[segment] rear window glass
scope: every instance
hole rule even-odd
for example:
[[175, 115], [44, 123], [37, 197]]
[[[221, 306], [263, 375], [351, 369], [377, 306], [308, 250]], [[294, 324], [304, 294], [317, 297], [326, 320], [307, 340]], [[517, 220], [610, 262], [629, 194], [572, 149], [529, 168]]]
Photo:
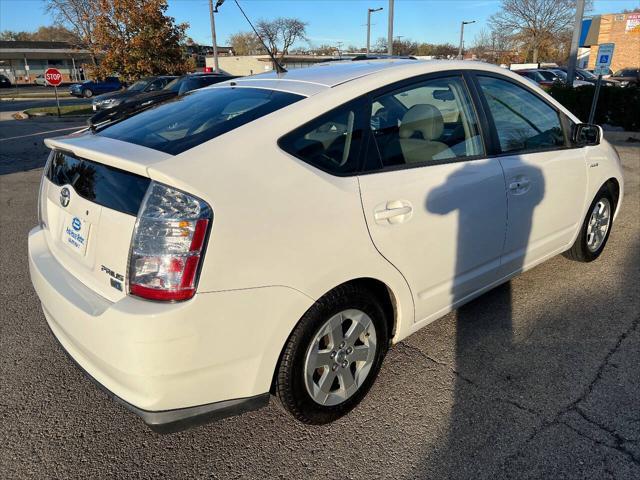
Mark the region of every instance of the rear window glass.
[[87, 200], [114, 210], [136, 216], [151, 179], [106, 165], [73, 156], [57, 150], [44, 175], [54, 184], [61, 187], [67, 185], [72, 186], [76, 193]]
[[202, 90], [198, 90], [118, 122], [99, 131], [98, 135], [136, 144], [175, 155], [185, 151], [261, 117], [302, 99], [305, 97], [285, 92], [263, 89], [230, 87]]

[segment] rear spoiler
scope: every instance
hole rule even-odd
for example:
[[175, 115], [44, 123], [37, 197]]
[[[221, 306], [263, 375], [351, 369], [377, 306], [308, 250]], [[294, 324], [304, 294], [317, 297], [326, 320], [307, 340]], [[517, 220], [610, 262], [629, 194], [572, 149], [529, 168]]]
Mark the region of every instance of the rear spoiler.
[[149, 177], [148, 168], [173, 157], [170, 154], [138, 145], [98, 135], [86, 129], [84, 132], [79, 132], [64, 137], [48, 138], [44, 140], [46, 146], [55, 150], [61, 150], [73, 153], [77, 157], [90, 160], [144, 176]]

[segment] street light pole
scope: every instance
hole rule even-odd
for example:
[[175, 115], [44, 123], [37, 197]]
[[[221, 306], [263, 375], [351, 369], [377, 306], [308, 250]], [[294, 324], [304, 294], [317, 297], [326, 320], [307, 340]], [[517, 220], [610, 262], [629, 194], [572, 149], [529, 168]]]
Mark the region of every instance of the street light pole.
[[219, 64], [217, 46], [217, 41], [216, 36], [214, 15], [213, 0], [209, 0], [210, 19], [212, 39], [213, 46], [214, 64], [214, 69], [216, 73], [220, 72], [219, 68]]
[[463, 46], [464, 26], [467, 24], [471, 24], [477, 22], [474, 20], [472, 21], [462, 21], [461, 24], [460, 42], [458, 55], [458, 59], [462, 60], [463, 58]]
[[375, 12], [383, 10], [382, 6], [381, 8], [371, 9], [373, 8], [368, 8], [367, 19], [367, 33], [366, 50], [366, 54], [370, 54], [370, 41], [371, 19], [371, 14]]
[[388, 27], [388, 55], [393, 55], [393, 29], [394, 7], [394, 0], [389, 0]]
[[575, 24], [572, 36], [571, 47], [567, 69], [567, 86], [571, 88], [573, 87], [577, 57], [581, 32], [582, 20], [585, 4], [584, 0], [577, 0], [576, 5], [576, 9]]

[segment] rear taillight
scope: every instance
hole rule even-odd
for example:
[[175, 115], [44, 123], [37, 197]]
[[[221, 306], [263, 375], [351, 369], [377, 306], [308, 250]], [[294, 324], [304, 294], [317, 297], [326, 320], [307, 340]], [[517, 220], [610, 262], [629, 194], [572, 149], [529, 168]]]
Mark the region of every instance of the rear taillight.
[[38, 194], [37, 207], [37, 211], [38, 225], [42, 228], [46, 228], [46, 222], [44, 221], [42, 209], [42, 204], [44, 200], [43, 192], [44, 180], [48, 173], [54, 154], [52, 150], [49, 155], [45, 164], [41, 178]]
[[212, 218], [212, 210], [204, 201], [178, 190], [156, 182], [151, 182], [139, 212], [133, 236], [129, 261], [129, 293], [146, 299], [162, 301], [178, 301], [192, 298], [196, 290], [198, 273], [203, 256], [207, 237]]

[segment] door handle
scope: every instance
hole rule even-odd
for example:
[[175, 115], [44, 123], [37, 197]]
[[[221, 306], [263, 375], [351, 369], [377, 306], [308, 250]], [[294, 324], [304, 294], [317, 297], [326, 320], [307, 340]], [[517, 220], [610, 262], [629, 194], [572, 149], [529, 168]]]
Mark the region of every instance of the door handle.
[[530, 182], [528, 178], [524, 177], [520, 177], [515, 179], [509, 185], [509, 190], [515, 193], [524, 193], [529, 190]]
[[374, 212], [374, 218], [377, 223], [387, 224], [395, 224], [404, 222], [410, 218], [413, 210], [411, 205], [409, 202], [401, 201], [392, 201], [379, 206]]

